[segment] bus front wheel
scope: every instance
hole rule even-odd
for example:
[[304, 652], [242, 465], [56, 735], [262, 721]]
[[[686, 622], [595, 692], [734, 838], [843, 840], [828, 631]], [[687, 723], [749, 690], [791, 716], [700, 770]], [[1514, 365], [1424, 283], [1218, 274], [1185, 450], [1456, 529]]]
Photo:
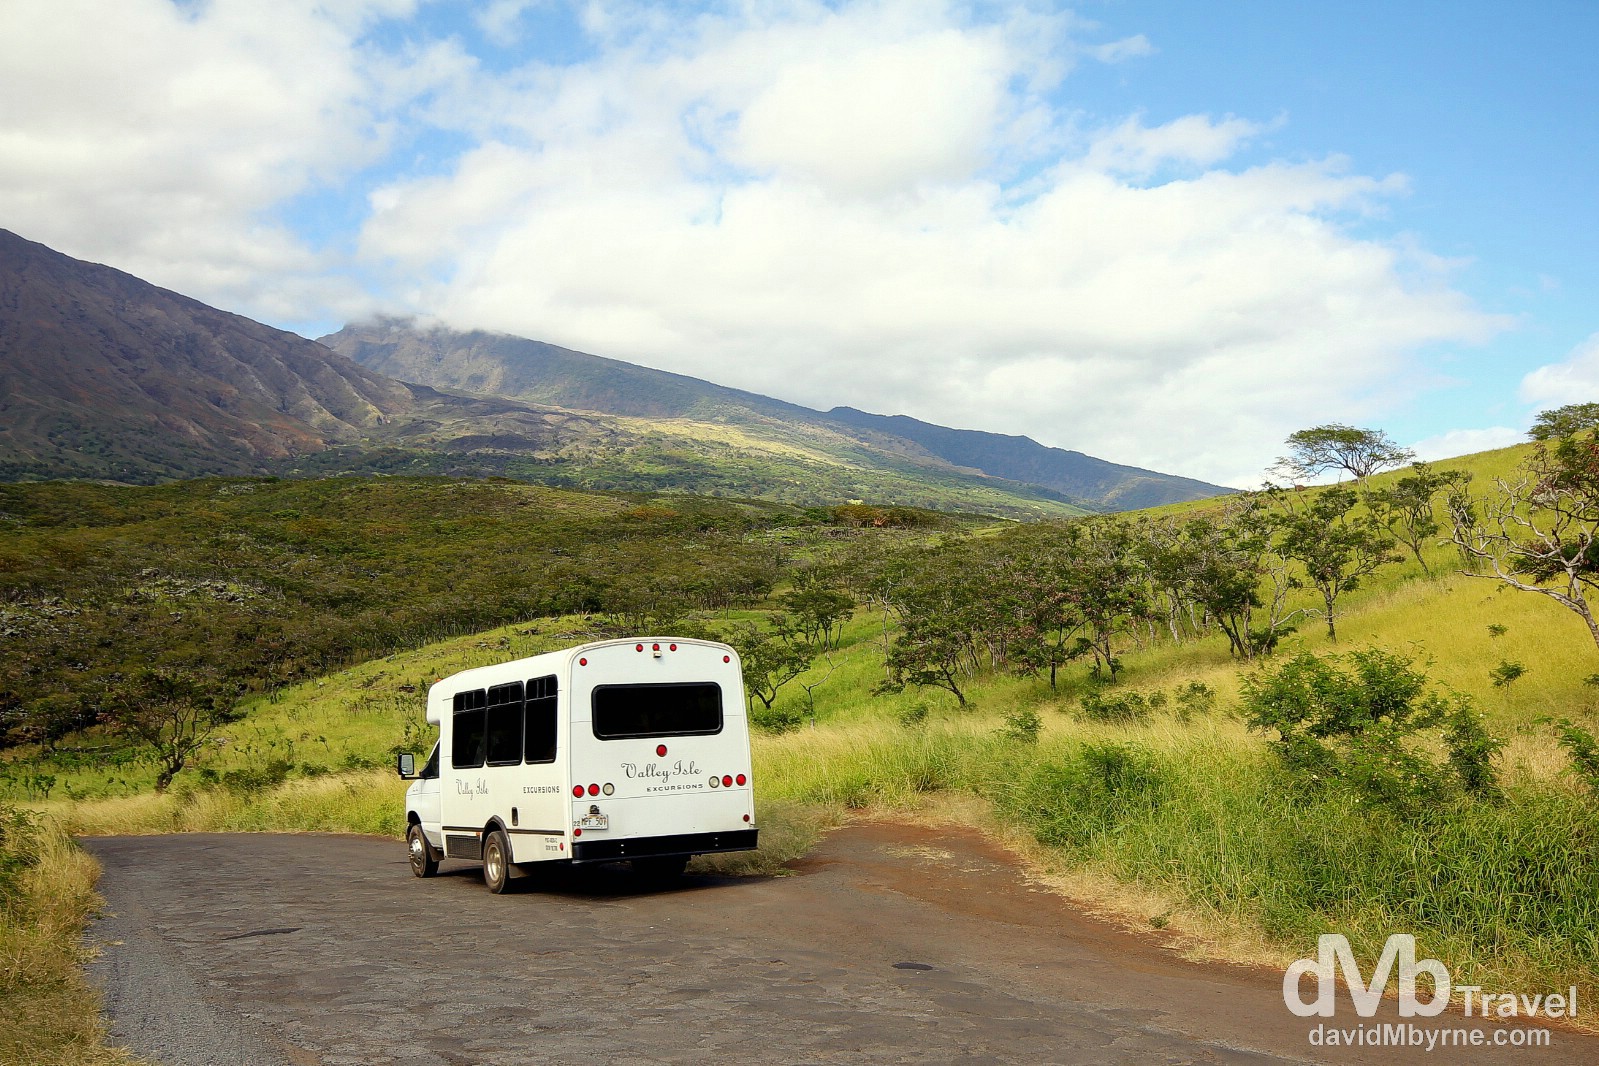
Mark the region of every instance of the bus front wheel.
[[408, 827], [407, 842], [410, 864], [414, 875], [418, 877], [432, 877], [437, 873], [438, 861], [419, 824], [413, 823]]

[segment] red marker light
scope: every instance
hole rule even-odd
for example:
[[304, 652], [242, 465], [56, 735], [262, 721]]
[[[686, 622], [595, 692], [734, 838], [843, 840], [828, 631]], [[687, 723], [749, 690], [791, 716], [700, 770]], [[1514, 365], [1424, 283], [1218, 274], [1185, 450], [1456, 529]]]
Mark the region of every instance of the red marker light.
[[730, 656], [724, 654], [723, 659], [724, 663], [730, 663]]
[[640, 644], [636, 644], [636, 651], [641, 653], [644, 649], [642, 643], [638, 643]]
[[582, 836], [582, 828], [574, 828], [572, 834], [574, 838]]
[[584, 789], [582, 785], [574, 785], [573, 792], [574, 797], [581, 797], [584, 793]]
[[743, 816], [743, 820], [747, 823], [751, 821], [751, 816], [747, 813]]
[[660, 644], [656, 643], [652, 645], [652, 650], [658, 652], [661, 650], [659, 645]]
[[662, 757], [666, 756], [668, 750], [665, 744], [659, 744], [656, 749], [656, 753], [658, 757]]
[[580, 666], [586, 666], [588, 663], [587, 657], [582, 657], [584, 658], [580, 658], [579, 663]]
[[744, 786], [747, 782], [746, 774], [737, 774], [736, 783], [740, 786]]
[[677, 646], [674, 642], [668, 646], [669, 651], [675, 652], [677, 650]]
[[722, 776], [722, 783], [724, 787], [731, 787], [733, 783], [733, 778], [730, 776]]
[[588, 787], [587, 791], [589, 796], [597, 796], [600, 790], [598, 784], [591, 783]]

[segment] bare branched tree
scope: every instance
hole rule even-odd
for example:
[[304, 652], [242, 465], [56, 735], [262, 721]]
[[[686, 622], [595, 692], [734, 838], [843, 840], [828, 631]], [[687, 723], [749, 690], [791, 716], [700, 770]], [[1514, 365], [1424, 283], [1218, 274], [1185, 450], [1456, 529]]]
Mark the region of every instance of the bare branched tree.
[[1485, 562], [1493, 573], [1462, 572], [1471, 576], [1492, 577], [1515, 589], [1546, 596], [1580, 616], [1599, 647], [1599, 623], [1589, 597], [1599, 593], [1599, 431], [1584, 436], [1573, 435], [1540, 444], [1513, 479], [1496, 479], [1496, 494], [1483, 498], [1473, 497], [1465, 485], [1458, 486], [1447, 498], [1455, 543], [1467, 557]]

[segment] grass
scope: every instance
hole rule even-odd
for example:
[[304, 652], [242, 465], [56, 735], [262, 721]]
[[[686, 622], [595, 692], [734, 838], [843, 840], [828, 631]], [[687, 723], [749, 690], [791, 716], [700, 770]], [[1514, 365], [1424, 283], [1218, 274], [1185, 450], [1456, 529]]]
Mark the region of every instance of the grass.
[[[1599, 719], [1599, 689], [1583, 680], [1599, 671], [1599, 656], [1577, 618], [1550, 601], [1458, 573], [1452, 547], [1428, 551], [1431, 579], [1412, 561], [1383, 570], [1340, 604], [1339, 641], [1333, 645], [1313, 617], [1283, 641], [1278, 658], [1378, 646], [1413, 656], [1434, 681], [1469, 696], [1507, 744], [1500, 758], [1504, 802], [1469, 801], [1408, 819], [1290, 779], [1235, 713], [1242, 672], [1219, 637], [1176, 643], [1146, 632], [1123, 637], [1123, 678], [1107, 692], [1167, 693], [1196, 681], [1216, 692], [1215, 710], [1181, 721], [1170, 702], [1141, 721], [1124, 724], [1083, 721], [1080, 700], [1098, 687], [1080, 665], [1063, 672], [1056, 690], [1040, 679], [991, 674], [971, 680], [969, 709], [934, 689], [873, 696], [882, 674], [881, 619], [865, 608], [846, 626], [827, 678], [814, 692], [816, 725], [753, 740], [763, 848], [756, 854], [701, 858], [696, 868], [734, 874], [779, 872], [829, 827], [858, 816], [951, 818], [982, 825], [1029, 857], [1043, 876], [1094, 908], [1183, 935], [1194, 952], [1279, 965], [1311, 953], [1319, 932], [1345, 932], [1361, 956], [1374, 956], [1389, 933], [1415, 932], [1423, 952], [1447, 963], [1456, 983], [1534, 993], [1575, 985], [1591, 1003], [1599, 986], [1599, 805], [1570, 774], [1545, 718]], [[528, 655], [585, 639], [580, 619], [492, 629], [369, 662], [259, 698], [168, 797], [150, 795], [148, 767], [124, 767], [112, 781], [90, 767], [62, 769], [47, 810], [72, 832], [284, 829], [399, 833], [401, 786], [385, 768], [396, 745], [422, 752], [433, 738], [421, 723], [421, 695], [430, 680], [472, 666]], [[1513, 466], [1515, 449], [1460, 461], [1483, 483]], [[1024, 710], [1040, 715], [1036, 744], [1005, 737], [1005, 719]], [[809, 713], [801, 683], [828, 673], [821, 663], [781, 693], [778, 704]], [[284, 765], [282, 780], [251, 784], [231, 775], [272, 761]], [[1527, 672], [1509, 686], [1494, 686], [1491, 671], [1501, 662], [1522, 662]]]
[[5, 1023], [0, 1026], [0, 1064], [7, 1066], [104, 1066], [136, 1062], [120, 1049], [107, 1047], [98, 1008], [98, 997], [82, 971], [87, 955], [81, 944], [82, 934], [100, 902], [92, 887], [99, 873], [97, 863], [49, 819], [32, 819], [0, 804], [0, 1003], [5, 1003]]

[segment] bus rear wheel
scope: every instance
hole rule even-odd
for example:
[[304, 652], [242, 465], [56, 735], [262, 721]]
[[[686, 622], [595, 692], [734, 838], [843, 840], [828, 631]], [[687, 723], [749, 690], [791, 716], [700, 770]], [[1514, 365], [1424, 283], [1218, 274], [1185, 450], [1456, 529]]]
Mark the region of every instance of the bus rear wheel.
[[491, 892], [498, 894], [506, 892], [511, 882], [510, 853], [507, 840], [503, 832], [495, 830], [486, 837], [483, 848], [483, 874], [485, 883]]

